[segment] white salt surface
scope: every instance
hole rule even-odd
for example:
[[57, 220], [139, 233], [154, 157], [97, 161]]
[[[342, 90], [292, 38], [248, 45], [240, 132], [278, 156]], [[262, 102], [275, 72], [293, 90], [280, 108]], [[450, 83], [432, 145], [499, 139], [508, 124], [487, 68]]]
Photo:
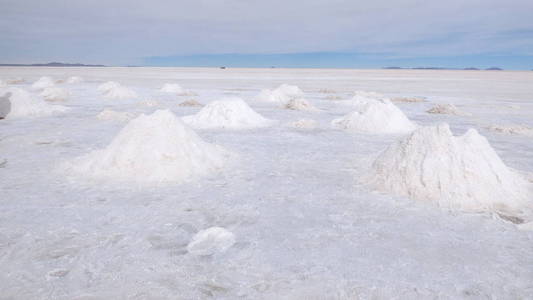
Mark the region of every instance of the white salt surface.
[[67, 78], [65, 82], [68, 84], [76, 84], [81, 83], [85, 80], [81, 77], [77, 76], [72, 76], [68, 78]]
[[191, 92], [182, 88], [179, 84], [173, 83], [166, 83], [161, 87], [160, 91], [166, 93], [174, 94], [180, 96], [188, 96], [193, 95], [195, 94]]
[[434, 202], [439, 206], [447, 209], [474, 212], [497, 212], [513, 216], [521, 216], [533, 211], [533, 196], [530, 186], [523, 177], [512, 171], [504, 164], [485, 138], [474, 129], [470, 129], [463, 136], [454, 136], [446, 123], [437, 126], [423, 127], [417, 130], [407, 137], [389, 146], [375, 161], [372, 168], [371, 184], [375, 187], [395, 194], [408, 196], [421, 201]]
[[108, 146], [101, 150], [96, 150], [67, 164], [66, 169], [79, 173], [85, 176], [110, 180], [127, 180], [150, 183], [181, 182], [213, 173], [224, 166], [226, 152], [217, 146], [204, 142], [196, 133], [186, 126], [171, 112], [167, 110], [159, 110], [150, 115], [141, 115], [127, 124], [118, 134]]
[[256, 112], [245, 102], [239, 98], [225, 98], [225, 99], [209, 103], [194, 115], [183, 117], [184, 122], [194, 128], [205, 129], [215, 128], [232, 129], [248, 129], [266, 127], [272, 125], [273, 121], [265, 118]]
[[[337, 299], [529, 299], [533, 293], [533, 232], [524, 224], [514, 224], [493, 213], [468, 213], [441, 209], [435, 203], [378, 191], [358, 184], [377, 155], [403, 136], [358, 134], [329, 128], [328, 123], [351, 112], [354, 108], [342, 104], [353, 90], [375, 91], [389, 97], [416, 95], [428, 99], [426, 103], [397, 104], [406, 116], [421, 127], [447, 122], [455, 136], [461, 136], [470, 128], [477, 128], [509, 169], [533, 173], [532, 138], [516, 134], [502, 134], [485, 129], [488, 124], [516, 124], [533, 127], [533, 72], [406, 70], [362, 70], [167, 68], [0, 68], [1, 78], [27, 78], [18, 87], [28, 90], [35, 79], [44, 76], [63, 79], [67, 75], [84, 77], [84, 82], [67, 87], [73, 94], [64, 105], [70, 108], [69, 112], [40, 118], [0, 119], [0, 298], [15, 299]], [[199, 93], [195, 99], [204, 104], [221, 99], [228, 90], [245, 100], [252, 109], [266, 118], [280, 121], [267, 128], [252, 130], [198, 130], [201, 140], [221, 146], [237, 155], [236, 162], [215, 173], [186, 182], [155, 185], [109, 179], [93, 182], [80, 173], [74, 178], [57, 171], [58, 166], [97, 149], [104, 149], [113, 141], [125, 123], [99, 120], [95, 117], [105, 109], [121, 112], [152, 114], [155, 108], [137, 105], [139, 101], [108, 101], [95, 88], [111, 79], [135, 90], [141, 99], [155, 99], [179, 117], [195, 114], [201, 108], [177, 106], [183, 100], [155, 89], [168, 82], [177, 82]], [[305, 98], [322, 110], [314, 113], [281, 109], [278, 104], [252, 100], [261, 90], [275, 87], [288, 82], [306, 91]], [[192, 255], [186, 248], [198, 232], [211, 227], [222, 227], [235, 234], [235, 244], [223, 252], [207, 256]], [[469, 118], [425, 113], [433, 103], [452, 103], [476, 116]], [[301, 131], [285, 125], [309, 117], [324, 126]], [[160, 145], [151, 139], [153, 130], [127, 151]], [[345, 100], [328, 101], [319, 89], [331, 89]], [[50, 105], [34, 92], [33, 98]], [[151, 163], [157, 155], [145, 156]], [[508, 109], [511, 104], [521, 109]]]
[[375, 100], [368, 98], [361, 98], [356, 100], [355, 110], [341, 118], [334, 119], [331, 124], [337, 128], [356, 132], [385, 134], [394, 133], [398, 134], [407, 133], [415, 129], [416, 125], [408, 119], [402, 111], [387, 99], [381, 100]]
[[116, 99], [114, 100], [123, 99], [134, 99], [138, 97], [138, 96], [135, 92], [130, 89], [126, 87], [122, 86], [118, 85], [120, 86], [115, 86], [110, 88], [104, 93], [104, 97], [108, 99]]
[[109, 81], [99, 85], [97, 88], [98, 91], [105, 94], [114, 88], [116, 88], [122, 86], [118, 83], [113, 81]]
[[135, 114], [134, 113], [126, 112], [115, 111], [110, 109], [105, 109], [96, 116], [97, 119], [103, 120], [118, 121], [123, 122], [128, 121], [134, 118]]

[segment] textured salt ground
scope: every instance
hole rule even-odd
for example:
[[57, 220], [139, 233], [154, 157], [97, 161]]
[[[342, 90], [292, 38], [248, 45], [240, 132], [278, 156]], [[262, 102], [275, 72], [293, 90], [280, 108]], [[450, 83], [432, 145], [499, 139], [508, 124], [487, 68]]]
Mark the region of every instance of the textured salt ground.
[[[72, 299], [84, 295], [99, 299], [135, 297], [172, 299], [178, 294], [186, 298], [290, 298], [330, 296], [334, 298], [428, 298], [436, 296], [455, 298], [475, 297], [518, 298], [532, 295], [533, 269], [530, 254], [533, 250], [531, 232], [518, 231], [514, 225], [484, 215], [452, 214], [402, 198], [369, 192], [354, 183], [354, 178], [363, 168], [362, 160], [385, 148], [395, 138], [352, 134], [326, 128], [330, 120], [350, 112], [317, 94], [306, 95], [307, 99], [325, 112], [311, 115], [321, 126], [312, 132], [280, 127], [243, 132], [203, 132], [202, 138], [240, 153], [243, 159], [240, 166], [224, 172], [220, 177], [185, 186], [139, 190], [131, 186], [93, 186], [77, 182], [66, 182], [61, 174], [51, 172], [60, 161], [108, 144], [124, 124], [98, 121], [93, 117], [106, 107], [119, 111], [148, 112], [155, 110], [127, 100], [111, 101], [100, 99], [96, 80], [117, 80], [134, 88], [145, 98], [157, 88], [156, 78], [165, 83], [171, 76], [147, 70], [132, 76], [119, 70], [110, 73], [106, 68], [106, 73], [79, 72], [88, 81], [75, 89], [68, 105], [73, 111], [56, 117], [2, 122], [0, 144], [8, 164], [0, 172], [10, 172], [0, 182], [3, 193], [0, 244], [1, 285], [4, 297], [41, 299], [44, 292], [49, 299]], [[354, 85], [342, 71], [317, 73], [290, 71], [243, 71], [218, 75], [218, 71], [176, 71], [183, 85], [195, 90], [204, 104], [221, 96], [223, 88], [248, 89], [240, 92], [243, 98], [257, 94], [259, 88], [274, 86], [282, 81], [296, 84], [304, 90], [315, 85], [344, 91]], [[410, 119], [425, 126], [444, 119], [459, 135], [469, 126], [477, 126], [508, 165], [523, 170], [533, 171], [530, 140], [491, 133], [476, 125], [480, 121], [496, 119], [526, 120], [533, 107], [524, 102], [529, 91], [519, 85], [508, 91], [523, 108], [520, 112], [494, 109], [487, 105], [498, 104], [497, 95], [478, 103], [472, 100], [464, 105], [480, 107], [475, 118], [431, 117], [417, 104], [397, 104]], [[186, 245], [197, 230], [221, 225], [236, 234], [236, 244], [223, 255], [200, 260], [184, 253]], [[481, 100], [486, 94], [458, 79], [450, 79], [450, 91], [446, 91], [447, 83], [424, 75], [418, 88], [411, 79], [403, 83], [405, 95], [423, 95], [434, 101], [450, 102], [448, 94], [457, 93], [456, 103], [462, 99], [451, 83]], [[390, 78], [394, 73], [361, 73], [353, 74], [356, 84], [384, 93], [398, 82]], [[280, 120], [281, 124], [310, 117], [309, 113], [276, 109], [266, 105], [252, 103], [252, 108], [268, 118]], [[177, 115], [188, 115], [200, 109], [175, 107], [182, 99], [163, 96], [157, 99], [162, 107], [169, 106]], [[55, 74], [26, 74], [16, 71], [5, 78], [23, 77], [28, 80], [45, 75], [61, 78]], [[423, 94], [433, 84], [444, 91]], [[146, 85], [132, 77], [149, 77]], [[329, 76], [337, 76], [336, 80], [326, 81]]]

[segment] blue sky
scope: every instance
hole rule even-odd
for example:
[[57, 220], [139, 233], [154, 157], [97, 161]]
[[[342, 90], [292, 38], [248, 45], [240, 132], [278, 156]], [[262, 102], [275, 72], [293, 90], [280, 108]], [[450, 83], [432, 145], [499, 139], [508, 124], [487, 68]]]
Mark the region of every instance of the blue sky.
[[415, 67], [422, 66], [451, 67], [455, 68], [499, 66], [508, 69], [533, 69], [533, 0], [450, 0], [446, 1], [426, 0], [379, 0], [367, 1], [351, 0], [272, 0], [268, 1], [246, 0], [159, 0], [145, 1], [111, 0], [74, 1], [70, 0], [0, 0], [0, 63], [30, 63], [56, 61], [69, 62], [100, 63], [109, 65], [283, 67], [375, 68], [387, 66]]

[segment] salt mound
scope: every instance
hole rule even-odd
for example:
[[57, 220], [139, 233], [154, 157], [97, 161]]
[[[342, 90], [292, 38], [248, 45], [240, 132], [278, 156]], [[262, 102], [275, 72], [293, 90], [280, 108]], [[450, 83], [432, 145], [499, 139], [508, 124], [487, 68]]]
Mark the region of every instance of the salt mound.
[[181, 96], [190, 96], [195, 94], [182, 88], [179, 84], [171, 83], [167, 83], [163, 85], [163, 87], [159, 90], [162, 92], [175, 94]]
[[467, 116], [471, 115], [469, 113], [461, 112], [455, 105], [451, 104], [437, 104], [426, 112], [429, 112], [427, 113], [440, 114], [446, 114], [462, 116]]
[[49, 87], [53, 87], [55, 84], [54, 80], [50, 77], [45, 77], [47, 76], [43, 77], [42, 77], [34, 83], [32, 84], [31, 88], [34, 90], [41, 90]]
[[512, 215], [520, 214], [529, 193], [525, 180], [520, 176], [507, 168], [485, 138], [474, 129], [470, 129], [462, 136], [453, 136], [447, 124], [442, 124], [437, 126], [427, 127], [421, 127], [406, 138], [393, 144], [380, 154], [373, 164], [370, 182], [378, 189], [424, 201], [434, 202], [439, 206], [447, 209], [476, 212], [489, 211]]
[[128, 123], [106, 148], [94, 151], [75, 160], [66, 167], [80, 174], [85, 174], [94, 178], [121, 180], [148, 183], [181, 182], [210, 174], [220, 169], [224, 164], [227, 152], [219, 147], [205, 142], [192, 130], [186, 126], [171, 112], [167, 110], [158, 110], [150, 115], [142, 114]]
[[201, 107], [204, 105], [200, 103], [196, 100], [192, 99], [180, 103], [178, 106], [183, 107]]
[[289, 123], [289, 126], [294, 128], [303, 129], [313, 129], [317, 127], [318, 126], [318, 122], [314, 120], [310, 119], [302, 119]]
[[122, 121], [120, 122], [127, 121], [128, 121], [136, 117], [134, 113], [126, 112], [119, 112], [108, 109], [105, 109], [96, 116], [97, 119], [103, 120]]
[[102, 92], [100, 93], [105, 93], [112, 89], [116, 87], [118, 87], [121, 85], [118, 83], [113, 81], [109, 81], [107, 82], [102, 84], [97, 87], [97, 91]]
[[215, 254], [224, 252], [228, 249], [235, 244], [235, 237], [233, 233], [223, 228], [219, 227], [213, 227], [206, 229], [199, 232], [192, 238], [191, 242], [187, 245], [187, 249], [190, 254], [200, 256], [207, 256]]
[[57, 87], [48, 87], [43, 90], [40, 95], [47, 101], [55, 102], [58, 101], [66, 101], [70, 94], [67, 90]]
[[72, 76], [68, 78], [65, 82], [68, 84], [73, 84], [82, 83], [84, 81], [82, 77], [74, 76]]
[[137, 98], [137, 94], [133, 91], [126, 87], [120, 86], [121, 85], [113, 87], [112, 87], [104, 93], [104, 97], [108, 99], [130, 99]]
[[372, 133], [407, 133], [415, 129], [416, 125], [409, 120], [401, 110], [388, 100], [379, 101], [366, 98], [356, 106], [354, 111], [341, 118], [335, 119], [331, 122], [333, 126], [342, 129], [359, 132]]
[[368, 105], [366, 104], [373, 102], [377, 101], [380, 102], [390, 101], [384, 95], [377, 93], [373, 92], [361, 91], [355, 91], [353, 96], [352, 99], [345, 101], [339, 103], [351, 106], [358, 108], [357, 107]]
[[504, 134], [517, 135], [533, 136], [533, 128], [525, 125], [491, 125], [486, 128], [492, 131]]
[[25, 79], [21, 78], [12, 78], [14, 79], [9, 79], [5, 82], [8, 84], [21, 84], [25, 82]]
[[318, 91], [319, 93], [328, 94], [333, 94], [337, 92], [334, 90], [329, 89], [325, 88], [327, 89], [321, 89]]
[[0, 119], [5, 119], [10, 112], [11, 110], [11, 102], [9, 98], [11, 97], [12, 93], [9, 92], [2, 96], [0, 96]]
[[290, 100], [294, 98], [300, 98], [303, 96], [303, 92], [296, 86], [289, 85], [283, 84], [277, 88], [273, 90], [269, 90], [267, 89], [263, 90], [257, 95], [255, 99], [261, 101], [278, 103], [284, 105]]
[[0, 94], [10, 93], [9, 100], [10, 110], [6, 117], [7, 118], [31, 117], [46, 116], [56, 113], [64, 112], [68, 110], [68, 108], [64, 106], [58, 105], [52, 105], [42, 101], [34, 99], [31, 94], [24, 90], [19, 88], [10, 88], [0, 91]]
[[290, 100], [285, 104], [284, 108], [292, 110], [313, 111], [318, 111], [318, 109], [306, 100], [301, 98], [294, 98]]
[[391, 101], [395, 102], [406, 103], [411, 103], [426, 102], [425, 98], [421, 97], [396, 97], [391, 99]]
[[226, 98], [220, 101], [215, 101], [208, 104], [197, 113], [194, 115], [182, 117], [182, 120], [194, 128], [206, 129], [211, 128], [240, 129], [247, 129], [263, 127], [271, 125], [272, 121], [263, 117], [248, 106], [248, 104], [239, 98]]

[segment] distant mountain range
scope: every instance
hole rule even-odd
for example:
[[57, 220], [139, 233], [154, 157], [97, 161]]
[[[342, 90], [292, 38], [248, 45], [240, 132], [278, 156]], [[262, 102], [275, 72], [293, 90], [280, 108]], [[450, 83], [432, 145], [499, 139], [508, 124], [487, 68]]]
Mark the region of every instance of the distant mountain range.
[[95, 65], [76, 63], [69, 63], [53, 62], [49, 62], [51, 63], [41, 64], [0, 64], [0, 66], [25, 66], [44, 67], [107, 67], [104, 65]]
[[397, 67], [394, 66], [390, 67], [385, 67], [382, 69], [398, 69], [425, 70], [504, 70], [498, 67], [492, 67], [484, 69], [474, 68], [476, 67], [460, 68], [454, 68], [434, 67], [415, 67], [409, 68]]

